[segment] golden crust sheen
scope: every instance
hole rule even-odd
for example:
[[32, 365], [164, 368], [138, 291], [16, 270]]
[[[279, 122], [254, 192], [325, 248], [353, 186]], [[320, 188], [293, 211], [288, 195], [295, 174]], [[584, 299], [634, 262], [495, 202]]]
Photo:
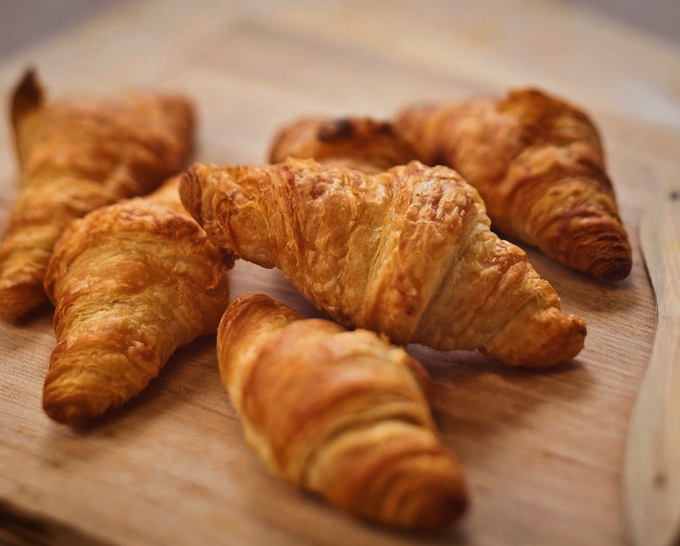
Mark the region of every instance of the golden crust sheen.
[[43, 278], [54, 244], [69, 222], [95, 209], [124, 198], [147, 193], [184, 166], [190, 155], [193, 136], [193, 111], [189, 100], [180, 96], [153, 94], [131, 94], [115, 100], [76, 98], [47, 103], [44, 94], [33, 73], [28, 72], [13, 95], [12, 114], [15, 141], [21, 174], [21, 183], [11, 212], [8, 229], [0, 246], [0, 316], [9, 320], [20, 316], [44, 300]]
[[441, 163], [451, 166], [477, 188], [485, 201], [494, 226], [507, 234], [537, 246], [549, 256], [571, 267], [601, 279], [618, 280], [628, 275], [632, 265], [631, 247], [620, 219], [611, 183], [606, 173], [602, 146], [595, 126], [585, 113], [566, 102], [535, 89], [518, 89], [499, 100], [485, 99], [406, 108], [397, 117], [395, 124], [400, 134], [416, 148], [420, 159], [429, 164]]
[[417, 158], [415, 150], [395, 132], [391, 124], [386, 122], [379, 122], [369, 118], [310, 118], [300, 120], [281, 129], [273, 141], [270, 153], [270, 162], [275, 163], [281, 162], [290, 157], [304, 159], [311, 158], [325, 164], [357, 169], [367, 173], [379, 173], [393, 166], [407, 163]]
[[45, 290], [56, 307], [54, 321], [57, 345], [51, 355], [43, 396], [43, 407], [50, 417], [62, 423], [81, 424], [112, 407], [118, 406], [142, 390], [157, 373], [174, 350], [197, 337], [214, 331], [228, 300], [227, 272], [232, 263], [230, 257], [210, 243], [202, 229], [185, 213], [175, 212], [181, 207], [177, 194], [177, 178], [149, 198], [137, 198], [99, 209], [72, 223], [56, 246], [46, 274]]
[[419, 342], [441, 350], [479, 349], [510, 365], [549, 366], [574, 357], [582, 347], [586, 329], [582, 319], [560, 312], [558, 297], [550, 285], [538, 276], [521, 249], [499, 238], [489, 230], [489, 221], [478, 193], [448, 167], [427, 167], [415, 161], [373, 176], [354, 170], [322, 165], [312, 160], [288, 160], [284, 163], [259, 167], [195, 165], [183, 175], [180, 192], [184, 206], [205, 229], [212, 241], [240, 257], [266, 267], [279, 267], [304, 295], [340, 323], [386, 333], [395, 343]]
[[458, 463], [440, 442], [419, 379], [427, 375], [421, 366], [400, 348], [392, 347], [373, 333], [363, 330], [348, 332], [333, 322], [318, 319], [304, 320], [291, 309], [263, 295], [249, 295], [236, 300], [223, 315], [218, 331], [218, 357], [222, 380], [241, 418], [248, 441], [276, 474], [300, 486], [318, 493], [335, 505], [351, 513], [389, 525], [407, 528], [437, 528], [450, 523], [460, 515], [466, 504], [466, 493]]

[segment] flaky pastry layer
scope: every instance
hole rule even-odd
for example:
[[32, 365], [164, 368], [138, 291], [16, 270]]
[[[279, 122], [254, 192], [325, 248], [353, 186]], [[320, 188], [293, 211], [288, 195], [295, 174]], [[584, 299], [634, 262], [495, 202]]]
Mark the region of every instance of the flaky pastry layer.
[[622, 225], [611, 182], [606, 172], [602, 146], [595, 126], [585, 113], [567, 102], [535, 89], [516, 89], [501, 99], [484, 99], [408, 107], [398, 115], [395, 124], [400, 134], [413, 145], [422, 161], [429, 164], [444, 164], [453, 167], [471, 184], [477, 188], [484, 199], [494, 226], [504, 233], [538, 247], [549, 256], [573, 268], [601, 279], [616, 280], [626, 277], [632, 268], [632, 253], [627, 234]]
[[43, 393], [43, 406], [48, 415], [59, 422], [75, 425], [82, 424], [110, 408], [120, 405], [141, 391], [160, 370], [172, 353], [198, 336], [213, 332], [228, 301], [227, 271], [232, 265], [231, 257], [210, 243], [202, 229], [182, 209], [177, 193], [178, 179], [174, 178], [150, 197], [133, 199], [99, 209], [72, 223], [57, 244], [46, 274], [45, 290], [56, 307], [54, 321], [57, 344], [51, 355]]
[[204, 228], [214, 243], [247, 260], [269, 268], [277, 266], [306, 297], [343, 324], [386, 333], [395, 343], [419, 342], [441, 350], [478, 349], [511, 366], [549, 366], [573, 358], [583, 346], [585, 326], [580, 318], [560, 312], [560, 301], [553, 288], [534, 271], [522, 249], [498, 238], [489, 228], [490, 223], [478, 193], [451, 169], [442, 166], [431, 168], [415, 162], [374, 175], [340, 167], [322, 165], [314, 161], [289, 159], [285, 163], [258, 167], [195, 165], [183, 175], [180, 193], [185, 207]]
[[391, 346], [372, 332], [361, 330], [349, 332], [332, 322], [318, 319], [304, 320], [290, 308], [263, 295], [249, 295], [234, 301], [222, 317], [218, 331], [218, 358], [222, 380], [241, 418], [248, 441], [274, 473], [300, 486], [318, 493], [335, 505], [351, 513], [389, 525], [407, 528], [439, 528], [454, 521], [465, 508], [467, 496], [458, 462], [439, 440], [421, 384], [429, 380], [425, 370], [401, 349]]
[[8, 228], [0, 245], [0, 318], [15, 319], [45, 300], [43, 278], [55, 243], [69, 222], [93, 210], [124, 198], [148, 193], [185, 165], [190, 155], [193, 137], [193, 109], [189, 100], [181, 96], [154, 94], [131, 94], [112, 100], [77, 98], [48, 102], [33, 72], [28, 72], [15, 90], [12, 103], [12, 121], [21, 177], [17, 198], [11, 210]]

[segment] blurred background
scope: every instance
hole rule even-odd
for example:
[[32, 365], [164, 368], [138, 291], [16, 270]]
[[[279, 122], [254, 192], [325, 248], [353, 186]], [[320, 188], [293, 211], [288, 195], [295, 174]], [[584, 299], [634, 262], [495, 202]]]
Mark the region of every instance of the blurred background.
[[[123, 4], [130, 0], [61, 0], [57, 1], [35, 0], [22, 1], [12, 0], [0, 0], [1, 11], [0, 22], [0, 55], [6, 56], [34, 41], [52, 34], [65, 31], [71, 26], [112, 6]], [[563, 0], [566, 2], [615, 19], [622, 22], [680, 43], [680, 3], [676, 0]], [[452, 2], [464, 5], [470, 3], [459, 0]]]
[[[446, 96], [526, 84], [542, 85], [586, 106], [629, 113], [653, 123], [680, 128], [680, 1], [672, 0], [487, 0], [478, 2], [433, 0], [408, 1], [272, 0], [262, 1], [111, 0], [0, 0], [0, 63], [11, 66], [2, 82], [6, 88], [16, 76], [16, 67], [31, 63], [79, 85], [91, 85], [95, 75], [104, 87], [111, 88], [112, 80], [97, 75], [103, 70], [122, 84], [144, 84], [168, 79], [168, 70], [178, 75], [181, 65], [201, 72], [200, 79], [218, 70], [263, 81], [275, 71], [266, 43], [287, 62], [278, 64], [284, 74], [276, 74], [314, 87], [319, 76], [328, 79], [373, 73], [395, 82], [402, 74], [391, 68], [404, 67], [439, 80], [456, 78]], [[351, 94], [367, 107], [376, 102], [387, 107], [389, 97], [365, 102], [366, 86], [355, 86]], [[311, 71], [310, 60], [325, 64]], [[439, 98], [436, 89], [422, 98]]]

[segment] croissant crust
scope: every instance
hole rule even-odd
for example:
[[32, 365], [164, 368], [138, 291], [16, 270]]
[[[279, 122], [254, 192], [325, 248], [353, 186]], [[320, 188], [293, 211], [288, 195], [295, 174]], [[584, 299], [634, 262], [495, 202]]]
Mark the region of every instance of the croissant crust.
[[386, 122], [379, 122], [369, 118], [311, 118], [300, 120], [281, 129], [274, 139], [270, 153], [270, 162], [275, 163], [281, 162], [290, 157], [305, 159], [311, 158], [325, 164], [357, 169], [367, 173], [379, 173], [393, 166], [407, 163], [416, 158], [416, 152], [408, 143], [397, 134], [391, 124]]
[[44, 300], [43, 278], [54, 244], [70, 221], [96, 209], [124, 198], [147, 193], [181, 168], [189, 158], [194, 125], [192, 106], [185, 97], [159, 94], [133, 94], [111, 101], [83, 98], [66, 99], [49, 103], [33, 72], [28, 72], [15, 90], [12, 102], [12, 122], [21, 175], [21, 182], [0, 249], [0, 316], [6, 319], [17, 318]]
[[390, 525], [409, 528], [436, 528], [450, 523], [461, 514], [466, 504], [466, 493], [458, 463], [439, 441], [420, 383], [427, 375], [420, 365], [401, 349], [389, 345], [374, 334], [365, 330], [345, 331], [335, 323], [318, 319], [304, 320], [288, 307], [262, 295], [251, 295], [236, 300], [223, 315], [218, 331], [218, 357], [222, 380], [242, 420], [248, 441], [276, 474], [320, 494], [337, 506], [351, 513]]
[[46, 292], [56, 307], [54, 321], [57, 344], [51, 355], [43, 396], [43, 406], [48, 415], [57, 421], [70, 424], [81, 424], [111, 408], [121, 404], [142, 390], [157, 373], [174, 350], [201, 335], [213, 332], [228, 301], [227, 271], [231, 265], [230, 256], [211, 244], [203, 231], [181, 208], [177, 195], [177, 178], [149, 198], [138, 198], [99, 209], [72, 223], [58, 243], [44, 279]]
[[285, 163], [260, 167], [195, 165], [183, 175], [180, 193], [185, 207], [205, 229], [213, 242], [240, 257], [266, 267], [279, 267], [304, 295], [340, 323], [386, 333], [395, 343], [419, 342], [442, 350], [479, 349], [510, 365], [547, 366], [572, 358], [581, 350], [586, 329], [582, 319], [560, 312], [558, 297], [550, 285], [538, 276], [521, 249], [499, 238], [489, 230], [490, 223], [478, 193], [448, 167], [429, 168], [415, 161], [376, 175], [289, 158]]
[[405, 108], [397, 117], [395, 124], [400, 134], [414, 146], [420, 159], [430, 164], [442, 163], [451, 166], [477, 188], [485, 201], [494, 226], [503, 232], [538, 247], [548, 255], [571, 267], [601, 279], [618, 280], [628, 276], [632, 265], [632, 254], [627, 234], [621, 222], [610, 179], [606, 173], [602, 146], [595, 126], [586, 114], [569, 103], [531, 88], [512, 91], [503, 100], [485, 99]]

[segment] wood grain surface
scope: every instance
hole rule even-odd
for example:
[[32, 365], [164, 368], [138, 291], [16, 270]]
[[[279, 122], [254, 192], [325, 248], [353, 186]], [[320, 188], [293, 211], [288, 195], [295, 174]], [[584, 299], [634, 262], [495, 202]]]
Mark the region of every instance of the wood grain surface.
[[[415, 346], [409, 348], [437, 379], [433, 402], [445, 443], [460, 454], [473, 495], [473, 507], [463, 524], [441, 535], [423, 536], [392, 532], [353, 520], [271, 476], [243, 441], [240, 426], [218, 379], [213, 337], [205, 337], [178, 351], [144, 394], [80, 433], [50, 422], [40, 408], [42, 382], [54, 340], [49, 305], [16, 324], [0, 324], [0, 542], [42, 544], [345, 544], [616, 545], [625, 543], [621, 497], [621, 470], [628, 419], [640, 379], [650, 355], [655, 327], [655, 305], [639, 251], [637, 225], [660, 180], [680, 176], [680, 52], [671, 45], [559, 3], [515, 0], [483, 2], [232, 2], [131, 1], [0, 63], [0, 100], [4, 101], [25, 65], [36, 65], [53, 94], [106, 92], [137, 86], [187, 90], [197, 101], [201, 116], [199, 160], [223, 163], [263, 162], [274, 129], [300, 115], [311, 113], [389, 115], [405, 102], [503, 92], [514, 85], [535, 84], [589, 108], [601, 128], [624, 219], [634, 245], [634, 269], [629, 279], [611, 285], [571, 272], [528, 248], [532, 263], [556, 288], [567, 311], [581, 314], [588, 322], [587, 346], [575, 362], [547, 372], [527, 372], [504, 368], [472, 352], [441, 353]], [[276, 272], [239, 262], [230, 278], [233, 297], [256, 291], [271, 294], [310, 316], [319, 314]], [[15, 189], [15, 169], [7, 127], [0, 134], [0, 228], [4, 227]]]
[[650, 210], [642, 216], [640, 227], [640, 242], [657, 303], [658, 320], [652, 352], [631, 416], [624, 466], [624, 477], [626, 510], [634, 543], [641, 546], [663, 546], [677, 544], [680, 539], [680, 441], [677, 430], [680, 419], [680, 180], [664, 181]]

